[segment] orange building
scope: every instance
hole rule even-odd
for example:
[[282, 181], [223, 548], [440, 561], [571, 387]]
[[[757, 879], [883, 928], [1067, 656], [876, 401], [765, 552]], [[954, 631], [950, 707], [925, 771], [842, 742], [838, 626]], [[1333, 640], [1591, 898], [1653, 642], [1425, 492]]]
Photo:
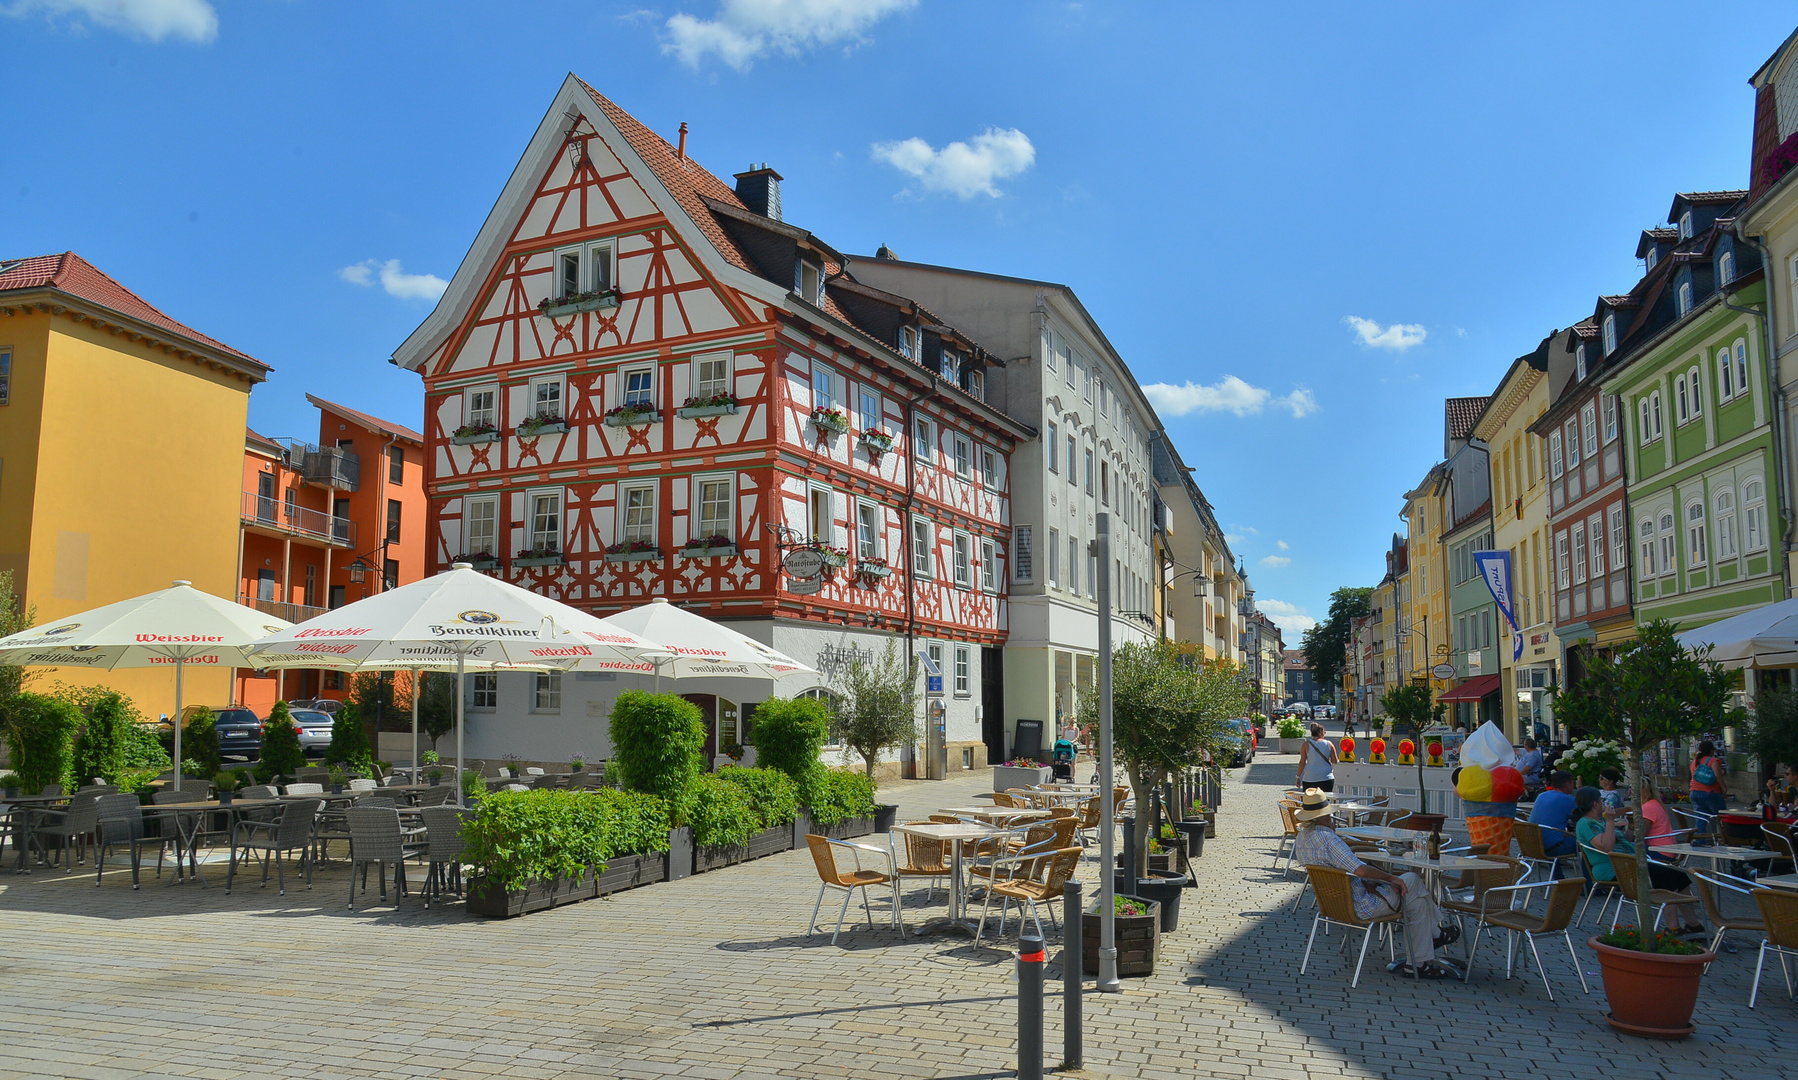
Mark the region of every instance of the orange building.
[[[327, 610], [422, 577], [424, 556], [423, 438], [418, 432], [308, 394], [306, 399], [321, 411], [317, 443], [268, 438], [246, 428], [241, 500], [238, 584], [239, 601], [293, 622], [302, 622]], [[265, 715], [276, 699], [342, 696], [344, 681], [340, 674], [316, 671], [256, 672], [240, 668], [234, 681], [233, 700]]]

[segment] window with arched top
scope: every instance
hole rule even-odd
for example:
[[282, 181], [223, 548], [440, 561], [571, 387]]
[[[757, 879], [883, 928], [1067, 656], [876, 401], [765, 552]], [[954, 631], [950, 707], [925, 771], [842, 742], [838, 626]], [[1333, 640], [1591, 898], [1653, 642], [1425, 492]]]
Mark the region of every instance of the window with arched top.
[[1639, 522], [1638, 532], [1640, 549], [1639, 577], [1645, 579], [1656, 575], [1656, 548], [1654, 540], [1654, 522], [1650, 519], [1644, 519]]
[[1736, 385], [1738, 394], [1746, 393], [1749, 389], [1748, 358], [1748, 347], [1745, 339], [1738, 338], [1733, 344], [1736, 366]]
[[1689, 501], [1686, 506], [1686, 527], [1688, 543], [1688, 566], [1702, 565], [1707, 561], [1708, 547], [1706, 540], [1706, 516], [1704, 501], [1696, 498]]
[[1716, 358], [1716, 362], [1719, 381], [1719, 402], [1729, 402], [1737, 393], [1730, 350], [1726, 347], [1718, 351]]
[[1699, 367], [1693, 366], [1687, 374], [1687, 382], [1691, 397], [1691, 414], [1695, 419], [1703, 414], [1703, 395]]
[[1719, 283], [1728, 284], [1734, 280], [1735, 274], [1733, 252], [1726, 250], [1719, 255], [1717, 262], [1717, 275]]
[[1732, 491], [1724, 490], [1717, 493], [1714, 498], [1715, 536], [1716, 557], [1720, 560], [1734, 558], [1737, 553], [1737, 526], [1735, 510], [1735, 497]]
[[1659, 572], [1663, 575], [1674, 573], [1677, 567], [1676, 534], [1676, 524], [1672, 509], [1663, 509], [1658, 518], [1656, 532], [1659, 549]]
[[1615, 351], [1617, 342], [1616, 336], [1615, 315], [1607, 312], [1602, 321], [1602, 334], [1604, 355], [1608, 356]]
[[1757, 477], [1746, 481], [1742, 488], [1742, 507], [1744, 542], [1744, 550], [1750, 552], [1764, 549], [1767, 545], [1766, 513], [1763, 481]]
[[1680, 283], [1676, 293], [1677, 316], [1682, 317], [1691, 311], [1693, 300], [1693, 289], [1690, 281]]

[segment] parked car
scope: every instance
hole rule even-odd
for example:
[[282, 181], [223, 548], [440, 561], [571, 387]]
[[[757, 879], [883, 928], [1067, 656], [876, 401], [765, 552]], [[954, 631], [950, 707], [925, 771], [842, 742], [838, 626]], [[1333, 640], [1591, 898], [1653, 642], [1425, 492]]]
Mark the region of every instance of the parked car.
[[[211, 708], [221, 758], [239, 758], [253, 762], [259, 759], [262, 743], [261, 730], [262, 721], [252, 709], [241, 706]], [[182, 713], [183, 728], [193, 715], [202, 706], [185, 706]]]
[[330, 714], [320, 710], [309, 708], [294, 708], [289, 713], [299, 732], [299, 740], [302, 751], [309, 756], [323, 756], [331, 743], [334, 720]]
[[1256, 749], [1256, 739], [1253, 724], [1248, 718], [1239, 718], [1227, 722], [1239, 734], [1239, 740], [1234, 750], [1226, 749], [1225, 753], [1229, 767], [1239, 767], [1252, 763]]
[[306, 709], [321, 712], [333, 717], [342, 706], [344, 702], [334, 699], [322, 698], [314, 699], [297, 699], [289, 702], [291, 710]]

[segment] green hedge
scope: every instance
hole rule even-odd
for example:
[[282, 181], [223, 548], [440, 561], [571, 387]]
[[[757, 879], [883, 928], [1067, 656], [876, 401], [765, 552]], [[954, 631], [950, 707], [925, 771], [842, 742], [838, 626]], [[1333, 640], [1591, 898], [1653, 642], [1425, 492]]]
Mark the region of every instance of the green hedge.
[[792, 699], [775, 698], [758, 704], [753, 717], [752, 736], [759, 766], [780, 770], [804, 787], [824, 770], [818, 758], [828, 738], [828, 713], [820, 701], [808, 698]]
[[182, 748], [184, 769], [187, 762], [195, 762], [198, 771], [192, 774], [203, 778], [209, 778], [222, 769], [221, 758], [215, 725], [216, 715], [206, 706], [199, 706], [194, 708], [182, 730]]
[[256, 768], [256, 778], [263, 783], [275, 783], [280, 776], [296, 774], [306, 763], [297, 728], [292, 720], [288, 703], [279, 699], [272, 708], [269, 716], [262, 726], [262, 740], [260, 758]]
[[726, 766], [716, 774], [720, 780], [741, 787], [748, 793], [759, 825], [757, 830], [790, 824], [796, 819], [800, 803], [798, 784], [786, 773], [770, 768], [747, 768]]
[[840, 770], [824, 770], [815, 780], [808, 794], [807, 802], [812, 820], [816, 825], [828, 827], [849, 819], [874, 816], [876, 809], [874, 797], [875, 785], [865, 773]]
[[715, 774], [703, 774], [695, 784], [690, 821], [695, 846], [700, 848], [739, 847], [746, 844], [750, 836], [762, 829], [751, 796], [745, 787], [725, 781]]
[[667, 801], [672, 819], [678, 826], [688, 823], [697, 782], [704, 771], [703, 753], [705, 726], [699, 708], [677, 695], [628, 691], [618, 696], [610, 715], [609, 731], [614, 753], [607, 765], [608, 777], [615, 777], [624, 789], [656, 795]]
[[18, 776], [23, 793], [35, 795], [47, 784], [62, 784], [66, 790], [73, 790], [71, 768], [73, 737], [83, 718], [79, 710], [69, 702], [46, 695], [26, 692], [15, 695], [5, 702], [5, 731], [12, 771]]
[[588, 790], [542, 790], [488, 793], [480, 799], [475, 817], [464, 827], [465, 859], [474, 866], [474, 877], [494, 881], [504, 890], [520, 889], [534, 880], [578, 876], [590, 868], [598, 874], [614, 856], [649, 854], [668, 851], [670, 823], [664, 800], [652, 795], [607, 789]]

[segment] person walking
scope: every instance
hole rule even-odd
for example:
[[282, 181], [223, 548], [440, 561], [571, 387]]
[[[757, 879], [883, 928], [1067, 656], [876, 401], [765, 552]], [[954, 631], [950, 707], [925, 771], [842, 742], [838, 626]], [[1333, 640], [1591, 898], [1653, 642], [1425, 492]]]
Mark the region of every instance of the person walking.
[[1333, 791], [1334, 779], [1334, 766], [1338, 760], [1336, 746], [1324, 738], [1325, 730], [1321, 723], [1311, 723], [1310, 736], [1302, 746], [1295, 786], [1304, 789], [1317, 789], [1327, 792]]
[[1692, 762], [1690, 791], [1693, 808], [1712, 820], [1726, 809], [1724, 780], [1727, 768], [1717, 754], [1714, 742], [1708, 739], [1698, 743], [1696, 756]]

